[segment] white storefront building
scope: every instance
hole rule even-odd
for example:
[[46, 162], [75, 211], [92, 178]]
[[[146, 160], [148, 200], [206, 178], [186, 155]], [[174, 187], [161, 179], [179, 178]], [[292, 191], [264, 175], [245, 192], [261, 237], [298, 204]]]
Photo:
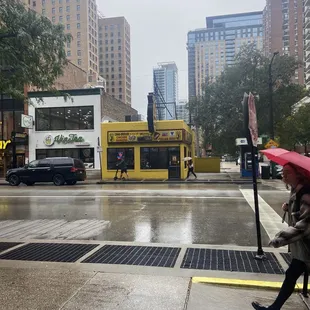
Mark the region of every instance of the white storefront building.
[[[31, 99], [31, 104], [29, 104], [28, 114], [33, 117], [33, 128], [29, 130], [29, 161], [50, 157], [72, 157], [81, 159], [85, 164], [87, 168], [100, 169], [100, 153], [97, 152], [98, 140], [101, 136], [101, 89], [81, 89], [69, 91], [70, 97], [65, 100], [64, 96], [60, 95], [57, 98], [54, 93], [44, 92], [33, 92], [28, 94]], [[38, 102], [35, 98], [43, 98], [43, 102]]]

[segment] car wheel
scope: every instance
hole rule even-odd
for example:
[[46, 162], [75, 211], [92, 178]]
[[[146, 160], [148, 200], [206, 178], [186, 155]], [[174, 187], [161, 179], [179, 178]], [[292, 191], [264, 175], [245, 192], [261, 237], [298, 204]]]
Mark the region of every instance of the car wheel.
[[17, 186], [21, 183], [20, 179], [16, 174], [12, 174], [9, 178], [8, 180], [10, 185], [13, 186]]
[[32, 186], [36, 183], [34, 182], [26, 182], [24, 183], [28, 186]]
[[73, 181], [67, 181], [65, 182], [69, 185], [74, 185], [78, 182], [75, 180], [71, 180]]
[[63, 176], [59, 174], [56, 174], [53, 178], [53, 182], [55, 186], [60, 186], [64, 185], [65, 181]]

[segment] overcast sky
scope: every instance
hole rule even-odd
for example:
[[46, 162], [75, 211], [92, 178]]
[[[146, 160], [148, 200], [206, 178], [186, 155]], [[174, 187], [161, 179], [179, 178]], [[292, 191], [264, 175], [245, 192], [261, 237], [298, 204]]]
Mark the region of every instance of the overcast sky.
[[239, 13], [253, 11], [263, 10], [266, 0], [118, 0], [114, 1], [108, 0], [97, 0], [100, 12], [107, 17], [124, 16], [128, 21], [131, 27], [131, 55], [132, 77], [132, 106], [145, 116], [146, 112], [147, 93], [153, 91], [152, 82], [152, 69], [160, 62], [175, 61], [179, 70], [179, 99], [187, 99], [188, 94], [187, 79], [187, 52], [186, 47], [187, 31], [205, 27], [205, 17], [210, 16]]

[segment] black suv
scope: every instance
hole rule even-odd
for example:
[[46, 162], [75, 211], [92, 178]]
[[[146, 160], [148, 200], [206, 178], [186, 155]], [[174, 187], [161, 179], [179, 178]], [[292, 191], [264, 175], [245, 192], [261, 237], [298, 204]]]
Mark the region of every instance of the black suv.
[[30, 186], [37, 182], [53, 182], [56, 186], [60, 186], [65, 184], [71, 185], [75, 185], [79, 181], [84, 181], [86, 178], [86, 172], [84, 164], [81, 160], [67, 157], [56, 157], [52, 158], [47, 158], [39, 160], [35, 160], [26, 165], [22, 168], [11, 169], [7, 171], [6, 177], [6, 181], [10, 183], [13, 186], [18, 186], [21, 182], [29, 186]]

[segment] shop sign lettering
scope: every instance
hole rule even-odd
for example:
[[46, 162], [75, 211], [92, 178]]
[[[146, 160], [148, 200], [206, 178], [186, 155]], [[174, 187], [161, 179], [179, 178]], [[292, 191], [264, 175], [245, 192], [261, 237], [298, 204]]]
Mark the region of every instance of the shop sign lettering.
[[0, 148], [1, 150], [5, 150], [7, 147], [7, 145], [11, 143], [11, 140], [5, 140], [7, 141], [3, 140], [1, 141], [0, 142]]
[[49, 134], [50, 135], [45, 136], [44, 141], [43, 141], [46, 146], [51, 146], [55, 143], [62, 144], [68, 144], [81, 143], [85, 142], [85, 139], [81, 136], [76, 135], [78, 134], [69, 134], [68, 136], [60, 135], [55, 136], [55, 137]]

